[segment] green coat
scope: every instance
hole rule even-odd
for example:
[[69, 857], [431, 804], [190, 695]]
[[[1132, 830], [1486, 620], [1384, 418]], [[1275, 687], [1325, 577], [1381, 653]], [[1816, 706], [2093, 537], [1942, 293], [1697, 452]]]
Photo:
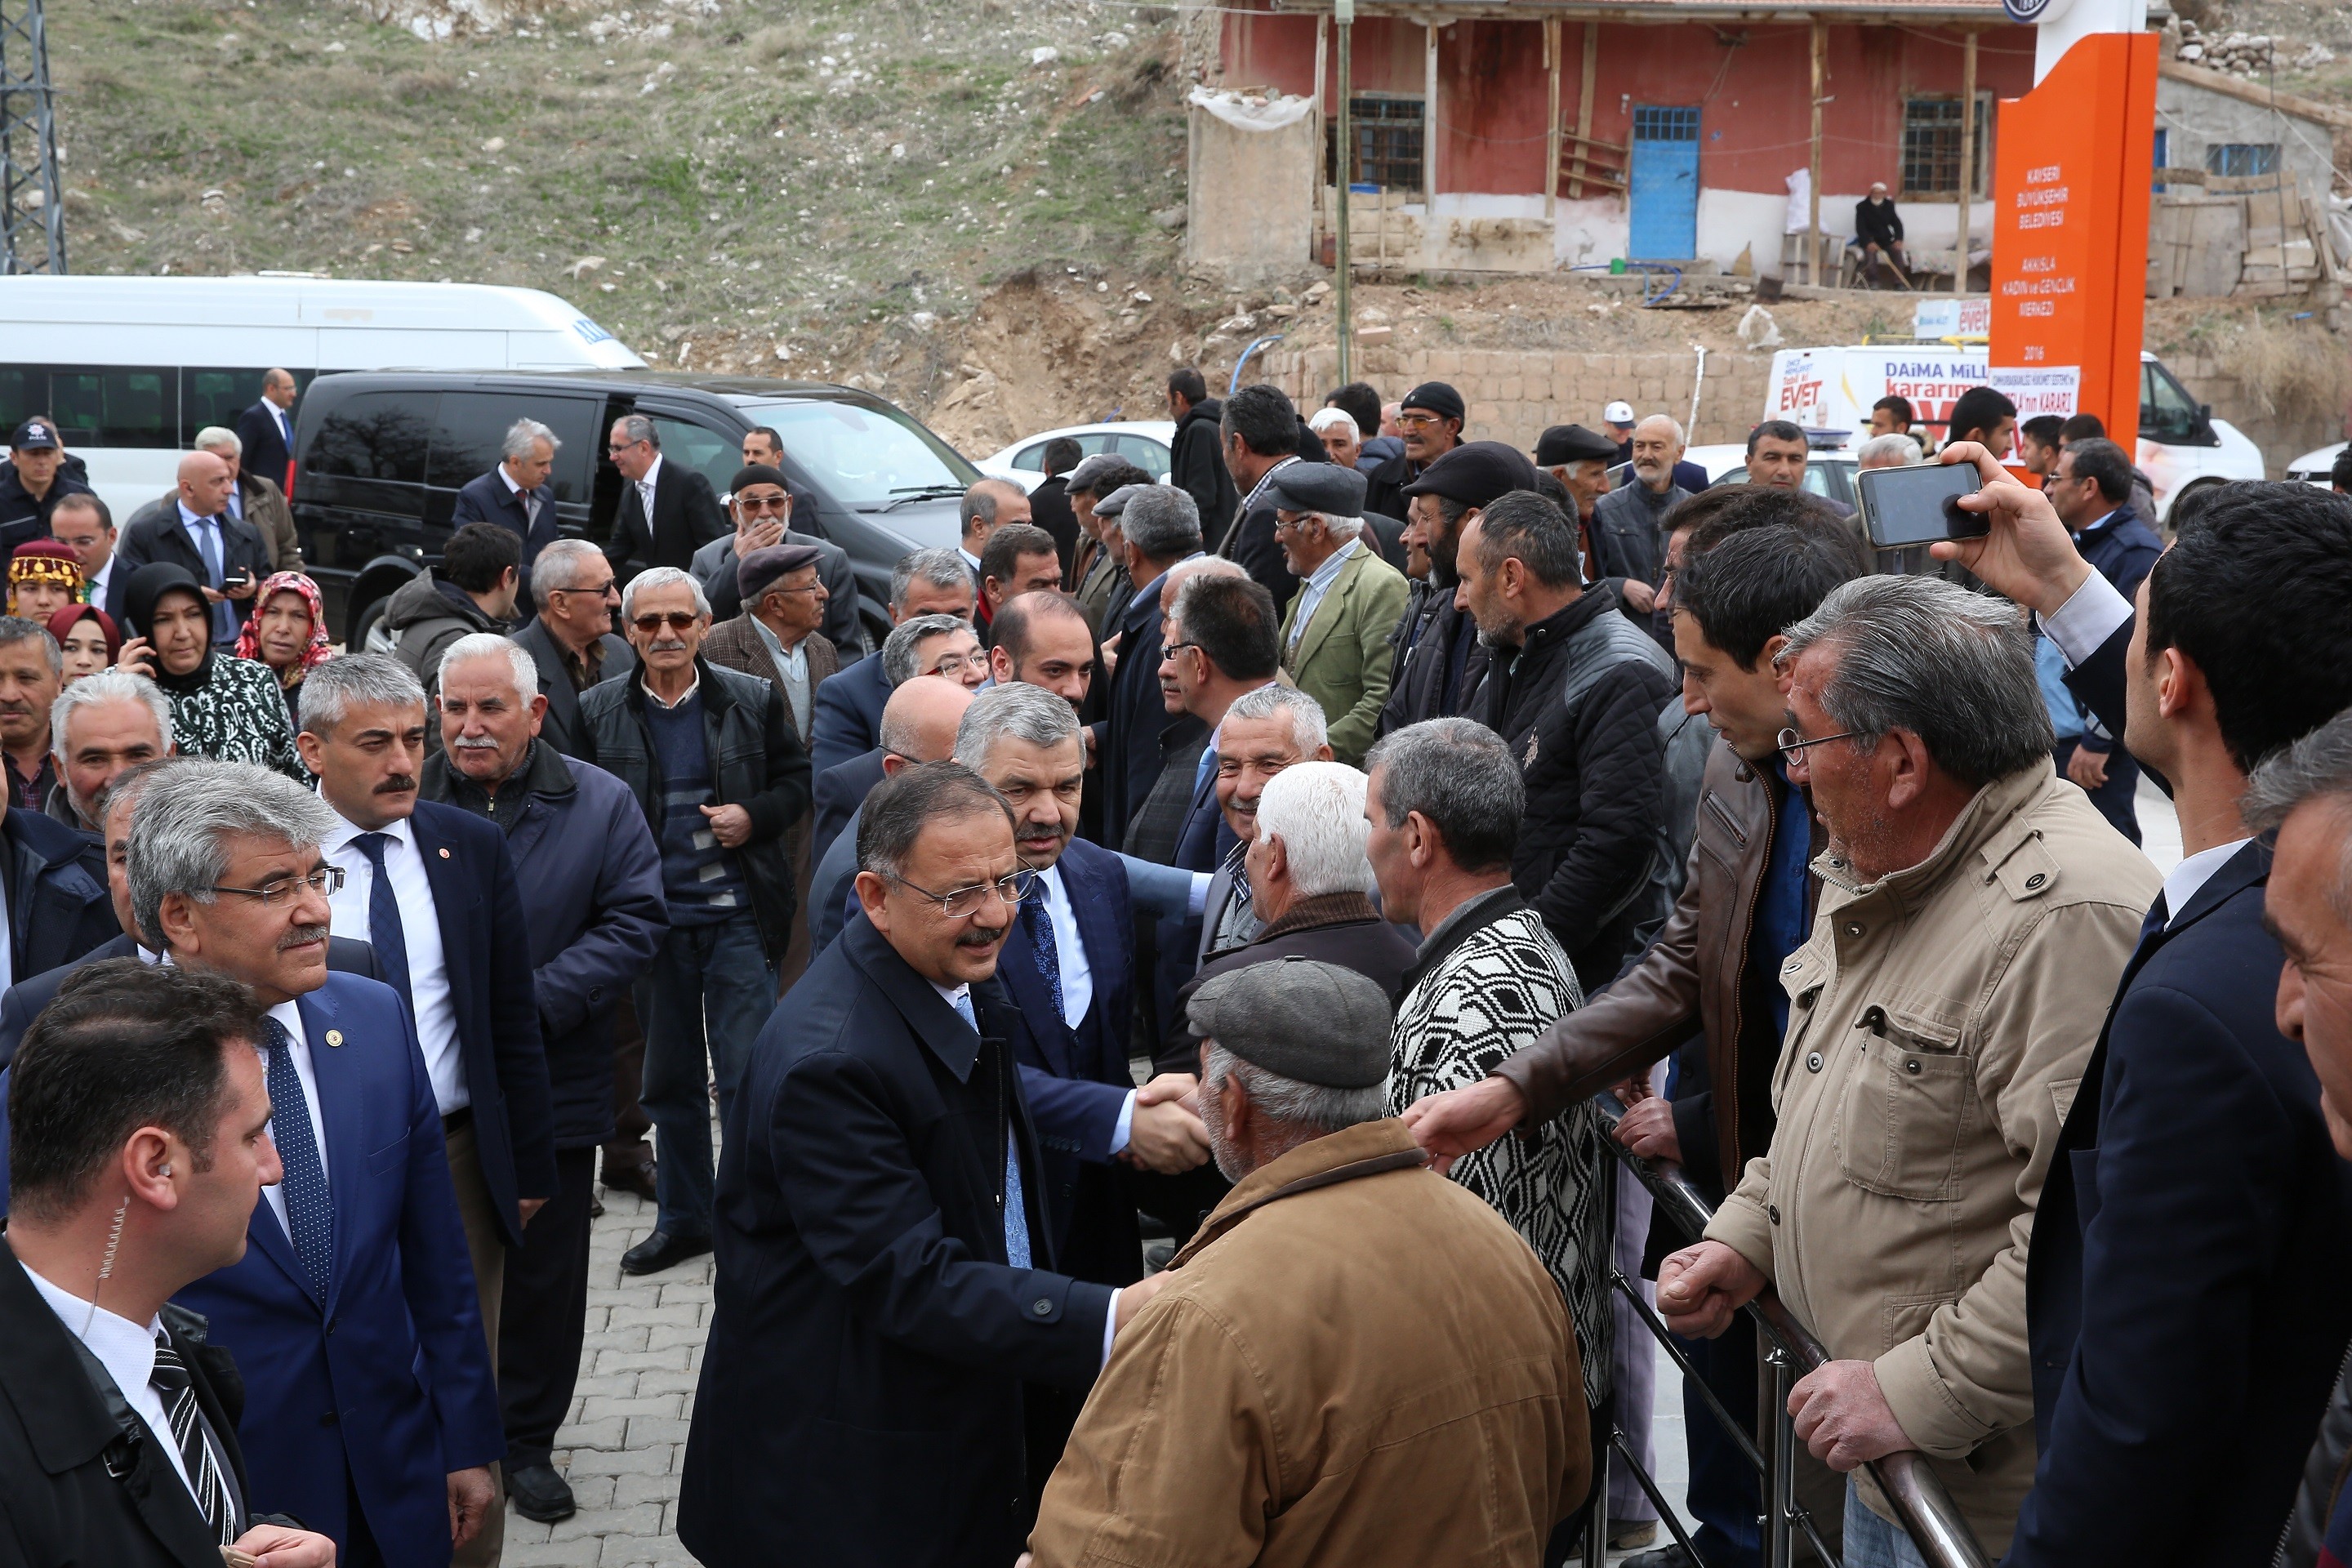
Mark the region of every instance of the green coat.
[[1358, 546], [1320, 603], [1294, 648], [1290, 637], [1303, 594], [1294, 595], [1281, 626], [1282, 668], [1297, 688], [1315, 698], [1325, 711], [1334, 759], [1359, 767], [1375, 738], [1376, 724], [1391, 689], [1393, 650], [1388, 640], [1408, 604], [1407, 579], [1381, 558], [1370, 543], [1360, 538]]

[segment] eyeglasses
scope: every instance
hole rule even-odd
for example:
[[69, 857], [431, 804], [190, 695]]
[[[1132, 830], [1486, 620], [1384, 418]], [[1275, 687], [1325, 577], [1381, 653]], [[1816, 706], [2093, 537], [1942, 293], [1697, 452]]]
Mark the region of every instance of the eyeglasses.
[[1808, 739], [1801, 737], [1794, 726], [1780, 730], [1776, 738], [1777, 748], [1792, 765], [1804, 762], [1803, 754], [1809, 748], [1833, 741], [1858, 738], [1860, 732], [1852, 731]]
[[1407, 412], [1399, 415], [1394, 422], [1401, 427], [1414, 427], [1425, 426], [1434, 426], [1444, 423], [1439, 416], [1423, 413]]
[[601, 598], [618, 598], [619, 587], [616, 578], [609, 578], [600, 585], [565, 589], [549, 588], [543, 591], [551, 595], [561, 593], [579, 595]]
[[305, 876], [278, 878], [257, 889], [215, 885], [206, 889], [215, 893], [233, 893], [257, 899], [264, 908], [281, 907], [297, 895], [298, 889], [306, 889], [323, 897], [331, 897], [343, 887], [347, 875], [341, 868], [328, 865]]
[[942, 894], [926, 889], [894, 873], [883, 872], [885, 878], [939, 905], [943, 915], [949, 920], [964, 920], [972, 917], [991, 896], [1009, 907], [1017, 907], [1029, 891], [1038, 873], [1025, 866], [993, 882], [971, 886]]
[[697, 625], [701, 618], [697, 613], [681, 611], [664, 614], [649, 614], [633, 617], [632, 624], [637, 630], [650, 635], [659, 632], [666, 625], [672, 630], [682, 631]]
[[792, 501], [789, 494], [774, 496], [744, 496], [740, 494], [735, 498], [736, 505], [746, 513], [757, 513], [770, 511], [783, 513], [791, 510]]
[[945, 657], [927, 673], [941, 676], [958, 675], [968, 669], [981, 669], [986, 667], [986, 658], [984, 654], [975, 653], [969, 655], [953, 655]]
[[608, 454], [618, 454], [644, 442], [640, 439], [622, 442], [608, 442], [606, 448]]
[[1172, 658], [1179, 651], [1189, 648], [1196, 649], [1201, 646], [1194, 642], [1186, 641], [1162, 645], [1159, 652], [1160, 662], [1165, 662]]

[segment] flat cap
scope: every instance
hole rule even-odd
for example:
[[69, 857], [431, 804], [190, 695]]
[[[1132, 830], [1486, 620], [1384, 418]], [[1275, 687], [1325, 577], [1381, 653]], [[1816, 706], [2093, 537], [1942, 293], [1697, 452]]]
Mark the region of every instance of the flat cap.
[[1123, 510], [1128, 501], [1145, 489], [1151, 487], [1132, 484], [1123, 486], [1098, 499], [1092, 509], [1096, 517], [1116, 519]]
[[1093, 492], [1103, 478], [1126, 463], [1126, 459], [1108, 451], [1087, 456], [1066, 475], [1066, 490]]
[[1466, 406], [1459, 392], [1448, 384], [1433, 381], [1417, 385], [1404, 396], [1400, 405], [1400, 409], [1420, 409], [1444, 418], [1462, 419], [1466, 416]]
[[1368, 481], [1363, 473], [1330, 462], [1300, 462], [1284, 465], [1271, 473], [1266, 483], [1274, 504], [1280, 510], [1315, 512], [1336, 517], [1356, 517], [1361, 514]]
[[1190, 1031], [1197, 1039], [1207, 1039], [1267, 1072], [1302, 1083], [1339, 1089], [1362, 1089], [1383, 1082], [1391, 1068], [1392, 1009], [1381, 987], [1357, 971], [1297, 955], [1245, 966], [1208, 980], [1193, 992], [1186, 1007]]
[[746, 607], [756, 605], [762, 595], [782, 577], [818, 563], [822, 554], [814, 544], [780, 543], [754, 551], [738, 562], [737, 578], [741, 599]]
[[1535, 453], [1535, 463], [1540, 468], [1551, 468], [1586, 460], [1614, 461], [1619, 448], [1615, 442], [1580, 425], [1571, 424], [1548, 427], [1538, 437]]
[[1476, 441], [1455, 447], [1433, 462], [1416, 480], [1402, 488], [1405, 496], [1431, 494], [1452, 499], [1472, 506], [1484, 507], [1508, 491], [1536, 489], [1536, 468], [1525, 453], [1500, 442]]

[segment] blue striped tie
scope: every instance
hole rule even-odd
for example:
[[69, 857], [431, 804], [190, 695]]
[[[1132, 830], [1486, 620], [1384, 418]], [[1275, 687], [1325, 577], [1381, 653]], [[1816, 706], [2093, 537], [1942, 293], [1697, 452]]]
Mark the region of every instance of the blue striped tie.
[[267, 1082], [272, 1106], [271, 1134], [284, 1168], [281, 1187], [289, 1237], [311, 1282], [313, 1297], [323, 1303], [331, 1276], [333, 1244], [333, 1215], [320, 1152], [310, 1118], [308, 1100], [291, 1058], [291, 1037], [278, 1019], [265, 1016]]
[[391, 836], [378, 831], [357, 835], [352, 841], [369, 859], [372, 868], [369, 905], [370, 939], [384, 979], [409, 1003], [412, 1018], [415, 1011], [408, 956], [397, 899], [389, 882], [384, 858]]

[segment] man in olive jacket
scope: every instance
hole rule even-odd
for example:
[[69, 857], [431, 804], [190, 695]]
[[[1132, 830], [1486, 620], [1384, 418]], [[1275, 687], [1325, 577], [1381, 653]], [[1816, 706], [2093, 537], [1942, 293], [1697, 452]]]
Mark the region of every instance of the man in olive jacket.
[[1375, 542], [1363, 537], [1362, 498], [1366, 482], [1361, 473], [1330, 463], [1297, 463], [1274, 471], [1266, 481], [1278, 520], [1276, 533], [1286, 568], [1301, 580], [1279, 628], [1283, 671], [1324, 709], [1335, 760], [1358, 767], [1371, 744], [1389, 692], [1395, 660], [1390, 639], [1411, 595], [1404, 578], [1380, 555]]
[[[1830, 835], [1812, 935], [1780, 967], [1791, 1017], [1773, 1089], [1779, 1119], [1769, 1152], [1753, 1160], [1701, 1243], [1665, 1258], [1659, 1274], [1658, 1310], [1677, 1332], [1712, 1336], [1769, 1282], [1834, 1358], [1796, 1384], [1796, 1434], [1836, 1470], [1908, 1448], [1925, 1454], [1989, 1553], [2005, 1552], [2037, 1460], [2024, 1290], [2026, 1254], [2045, 1174], [2108, 1004], [2160, 882], [2151, 863], [2108, 827], [2079, 790], [2055, 778], [2028, 630], [2013, 607], [1932, 578], [1875, 576], [1845, 584], [1790, 633], [1778, 664], [1790, 679], [1791, 781], [1807, 786]], [[1901, 1540], [1875, 1488], [1855, 1481], [1847, 1494], [1843, 1555], [1881, 1561]]]

